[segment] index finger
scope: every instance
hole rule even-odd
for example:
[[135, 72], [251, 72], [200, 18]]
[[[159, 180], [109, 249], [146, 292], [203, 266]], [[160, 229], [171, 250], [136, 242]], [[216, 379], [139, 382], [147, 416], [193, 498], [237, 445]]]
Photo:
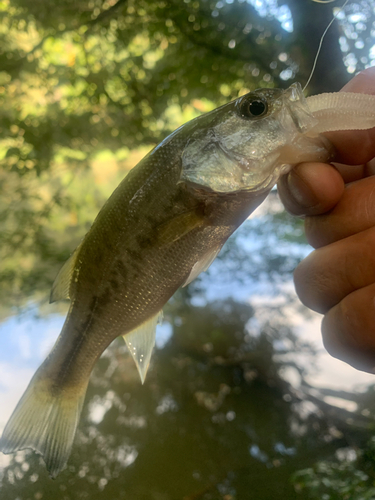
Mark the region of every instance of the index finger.
[[[296, 215], [318, 215], [326, 212], [335, 206], [341, 197], [344, 189], [344, 183], [359, 179], [373, 174], [373, 169], [367, 165], [362, 165], [375, 157], [375, 128], [368, 130], [338, 131], [325, 134], [333, 144], [336, 150], [335, 160], [346, 165], [337, 165], [337, 169], [327, 164], [317, 163], [305, 163], [297, 166], [286, 176], [281, 177], [278, 184], [279, 195], [288, 211]], [[366, 93], [375, 95], [375, 68], [370, 68], [356, 75], [342, 90], [347, 92]]]

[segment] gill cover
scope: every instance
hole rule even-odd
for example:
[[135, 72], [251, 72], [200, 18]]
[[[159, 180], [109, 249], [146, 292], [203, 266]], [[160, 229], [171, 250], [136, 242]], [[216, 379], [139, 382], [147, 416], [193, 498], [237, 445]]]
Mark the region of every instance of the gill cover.
[[[262, 192], [270, 189], [282, 173], [289, 169], [295, 158], [290, 153], [291, 145], [295, 144], [299, 153], [303, 147], [298, 140], [317, 124], [317, 120], [310, 112], [300, 86], [297, 82], [287, 89], [261, 89], [251, 92], [212, 112], [212, 126], [195, 130], [183, 152], [181, 180], [221, 193], [241, 191]], [[288, 155], [284, 150], [286, 146]]]

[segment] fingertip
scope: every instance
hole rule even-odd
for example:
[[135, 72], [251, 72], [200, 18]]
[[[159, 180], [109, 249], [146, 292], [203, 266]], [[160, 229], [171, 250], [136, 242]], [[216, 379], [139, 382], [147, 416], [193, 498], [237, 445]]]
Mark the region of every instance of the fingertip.
[[282, 201], [288, 211], [295, 215], [316, 215], [327, 212], [338, 202], [344, 190], [344, 182], [340, 174], [333, 166], [322, 163], [301, 163], [294, 168], [283, 178], [279, 181], [278, 190]]
[[322, 320], [321, 327], [322, 339], [324, 347], [329, 354], [333, 357], [340, 360], [345, 361], [347, 357], [345, 345], [341, 342], [338, 325], [340, 321], [339, 322], [337, 307], [335, 306], [325, 314]]
[[368, 372], [372, 370], [375, 365], [375, 359], [368, 361], [368, 353], [364, 353], [358, 346], [349, 333], [353, 327], [351, 320], [351, 316], [343, 312], [342, 304], [339, 304], [330, 310], [323, 318], [321, 328], [323, 345], [326, 350], [331, 356], [344, 362], [359, 370]]
[[374, 373], [375, 361], [375, 327], [373, 323], [373, 318], [375, 311], [374, 295], [375, 291], [375, 285], [370, 285], [354, 292], [345, 297], [340, 303], [330, 309], [324, 317], [321, 325], [322, 337], [324, 346], [330, 355], [347, 363], [359, 370]]
[[333, 357], [348, 364], [358, 370], [372, 373], [375, 365], [375, 357], [372, 355], [369, 361], [369, 353], [365, 352], [352, 342], [348, 341], [347, 334], [348, 325], [343, 324], [343, 317], [339, 310], [340, 309], [339, 305], [331, 309], [323, 318], [321, 328], [323, 345], [327, 352]]
[[304, 258], [295, 269], [293, 275], [293, 279], [296, 292], [301, 302], [310, 309], [316, 312], [323, 314], [327, 312], [334, 303], [334, 287], [330, 276], [327, 276], [327, 271], [321, 263], [325, 263], [326, 259], [322, 250], [317, 249]]

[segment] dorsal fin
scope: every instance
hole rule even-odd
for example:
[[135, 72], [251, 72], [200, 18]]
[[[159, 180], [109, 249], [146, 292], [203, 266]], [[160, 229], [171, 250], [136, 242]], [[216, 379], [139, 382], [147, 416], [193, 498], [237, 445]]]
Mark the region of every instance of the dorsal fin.
[[136, 364], [142, 383], [143, 384], [147, 373], [153, 348], [155, 344], [156, 325], [161, 323], [163, 315], [161, 310], [157, 314], [142, 324], [134, 330], [124, 335], [122, 335]]
[[81, 243], [73, 253], [70, 257], [65, 263], [60, 270], [52, 286], [50, 297], [50, 303], [61, 300], [68, 300], [71, 298], [70, 295], [71, 284], [76, 266], [78, 256], [81, 245]]

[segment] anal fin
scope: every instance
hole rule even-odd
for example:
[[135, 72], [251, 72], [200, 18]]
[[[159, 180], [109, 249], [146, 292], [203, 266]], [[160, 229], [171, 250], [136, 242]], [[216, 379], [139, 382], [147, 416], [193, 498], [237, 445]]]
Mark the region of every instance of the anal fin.
[[143, 385], [149, 367], [152, 351], [155, 344], [156, 327], [162, 320], [163, 315], [161, 310], [154, 316], [142, 324], [134, 330], [124, 335], [123, 336], [136, 365]]

